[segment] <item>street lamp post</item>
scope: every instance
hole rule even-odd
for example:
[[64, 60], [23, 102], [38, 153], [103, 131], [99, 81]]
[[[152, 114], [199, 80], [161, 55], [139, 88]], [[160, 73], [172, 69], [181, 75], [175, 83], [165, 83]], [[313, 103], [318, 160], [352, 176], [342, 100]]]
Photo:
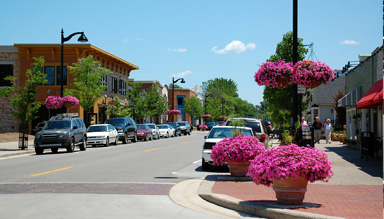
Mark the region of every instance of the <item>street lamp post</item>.
[[[182, 81], [179, 83], [185, 83], [185, 82], [184, 78], [180, 78], [176, 80], [175, 81], [173, 76], [172, 79], [172, 110], [174, 110], [174, 84], [178, 82], [180, 80]], [[172, 120], [173, 122], [173, 117], [174, 117], [172, 114]]]
[[64, 37], [64, 32], [62, 28], [61, 35], [61, 97], [63, 97], [63, 82], [64, 78], [63, 65], [63, 50], [64, 42], [68, 41], [74, 36], [79, 34], [81, 35], [78, 40], [80, 42], [88, 42], [88, 40], [84, 34], [84, 32], [76, 32], [72, 34], [67, 37]]
[[204, 114], [207, 114], [206, 109], [206, 99], [209, 97], [213, 97], [213, 94], [208, 94], [203, 97], [205, 97], [204, 100]]

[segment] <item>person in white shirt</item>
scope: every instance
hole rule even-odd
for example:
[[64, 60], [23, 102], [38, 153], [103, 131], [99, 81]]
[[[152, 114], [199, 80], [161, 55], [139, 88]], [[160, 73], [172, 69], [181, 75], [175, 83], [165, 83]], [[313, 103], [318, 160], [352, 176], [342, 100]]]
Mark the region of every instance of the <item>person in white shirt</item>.
[[323, 131], [324, 131], [326, 139], [326, 143], [331, 143], [331, 133], [333, 129], [332, 124], [329, 122], [332, 120], [328, 119], [327, 119], [325, 124], [324, 125]]

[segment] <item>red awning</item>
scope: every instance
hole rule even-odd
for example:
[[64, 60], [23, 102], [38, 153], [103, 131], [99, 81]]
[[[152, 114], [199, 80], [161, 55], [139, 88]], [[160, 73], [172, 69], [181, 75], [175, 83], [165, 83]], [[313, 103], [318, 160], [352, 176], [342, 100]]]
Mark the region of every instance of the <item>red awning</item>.
[[356, 108], [361, 109], [361, 108], [368, 109], [376, 108], [378, 105], [382, 105], [383, 103], [383, 79], [381, 79], [374, 84], [365, 95], [364, 97], [360, 99], [360, 100], [357, 104]]

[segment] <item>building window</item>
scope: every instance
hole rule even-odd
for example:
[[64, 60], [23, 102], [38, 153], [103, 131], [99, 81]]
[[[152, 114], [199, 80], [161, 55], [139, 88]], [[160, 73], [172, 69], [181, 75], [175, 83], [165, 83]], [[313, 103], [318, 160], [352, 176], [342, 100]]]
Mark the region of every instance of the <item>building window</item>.
[[184, 98], [182, 97], [177, 97], [177, 105], [179, 106], [183, 106], [184, 102]]
[[126, 95], [127, 83], [123, 80], [119, 80], [119, 93], [122, 95]]
[[[56, 69], [57, 74], [56, 75], [56, 85], [61, 85], [61, 66], [57, 66]], [[63, 80], [63, 85], [67, 85], [67, 67], [65, 66], [63, 66], [63, 73], [64, 71]]]
[[48, 85], [55, 85], [55, 67], [53, 66], [44, 66], [44, 72], [47, 76], [47, 78], [45, 78], [49, 81], [45, 84]]
[[111, 77], [111, 93], [117, 93], [117, 78], [112, 76]]
[[13, 65], [0, 65], [0, 87], [5, 86], [12, 86], [12, 82], [7, 80], [4, 80], [5, 77], [9, 76], [13, 76]]
[[107, 75], [103, 77], [101, 81], [102, 81], [102, 85], [105, 86], [105, 91], [107, 91]]

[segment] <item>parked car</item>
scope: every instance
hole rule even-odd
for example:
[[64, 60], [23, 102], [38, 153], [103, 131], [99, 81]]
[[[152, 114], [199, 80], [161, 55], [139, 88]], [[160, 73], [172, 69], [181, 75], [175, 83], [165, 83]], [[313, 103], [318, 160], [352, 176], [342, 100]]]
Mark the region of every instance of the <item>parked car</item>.
[[181, 136], [181, 129], [178, 123], [176, 122], [170, 122], [166, 123], [168, 124], [175, 129], [175, 136]]
[[229, 126], [231, 125], [232, 120], [239, 120], [243, 121], [245, 126], [248, 127], [252, 128], [253, 131], [255, 136], [262, 142], [264, 143], [264, 147], [267, 148], [269, 147], [269, 137], [267, 129], [262, 121], [262, 120], [254, 118], [233, 118], [227, 120], [226, 125]]
[[226, 124], [227, 123], [223, 121], [219, 121], [221, 122], [218, 122], [218, 126], [225, 126]]
[[147, 123], [149, 124], [145, 124], [152, 130], [152, 133], [153, 139], [160, 139], [160, 134], [159, 129], [156, 124], [152, 123]]
[[205, 170], [209, 170], [211, 165], [213, 164], [213, 161], [210, 156], [212, 151], [212, 147], [218, 142], [222, 140], [223, 138], [232, 137], [235, 130], [240, 130], [243, 135], [248, 136], [254, 136], [252, 129], [248, 127], [244, 127], [224, 126], [214, 126], [210, 131], [207, 136], [204, 137], [205, 141], [202, 150], [202, 169]]
[[85, 151], [87, 146], [86, 133], [86, 127], [84, 121], [75, 114], [65, 113], [67, 114], [61, 114], [57, 116], [53, 116], [46, 124], [42, 130], [36, 133], [34, 141], [35, 153], [38, 154], [43, 154], [44, 150], [50, 148], [53, 153], [57, 153], [59, 148], [66, 148], [68, 152], [73, 152], [77, 145], [81, 151]]
[[164, 137], [168, 138], [170, 136], [174, 137], [175, 133], [175, 131], [170, 125], [166, 124], [161, 124], [156, 126], [159, 128], [160, 137]]
[[124, 144], [128, 143], [129, 138], [132, 142], [137, 142], [137, 126], [134, 120], [130, 117], [123, 117], [119, 118], [111, 118], [106, 120], [105, 124], [110, 124], [115, 127], [117, 131], [119, 136], [119, 140], [123, 142]]
[[100, 145], [100, 144], [104, 145], [108, 147], [110, 143], [112, 143], [116, 145], [118, 144], [118, 139], [119, 137], [117, 131], [112, 125], [108, 124], [99, 124], [97, 125], [92, 125], [88, 127], [87, 132], [87, 144], [90, 145]]
[[213, 127], [218, 125], [218, 122], [214, 121], [213, 122], [209, 122], [206, 124], [208, 128], [207, 129], [207, 130], [211, 130], [212, 128]]
[[191, 127], [188, 121], [178, 121], [180, 122], [176, 122], [179, 124], [181, 132], [182, 133], [185, 135], [190, 135], [191, 131], [192, 133]]
[[138, 124], [137, 127], [137, 139], [147, 141], [147, 140], [151, 140], [153, 139], [152, 130], [147, 126], [149, 125], [143, 124]]

